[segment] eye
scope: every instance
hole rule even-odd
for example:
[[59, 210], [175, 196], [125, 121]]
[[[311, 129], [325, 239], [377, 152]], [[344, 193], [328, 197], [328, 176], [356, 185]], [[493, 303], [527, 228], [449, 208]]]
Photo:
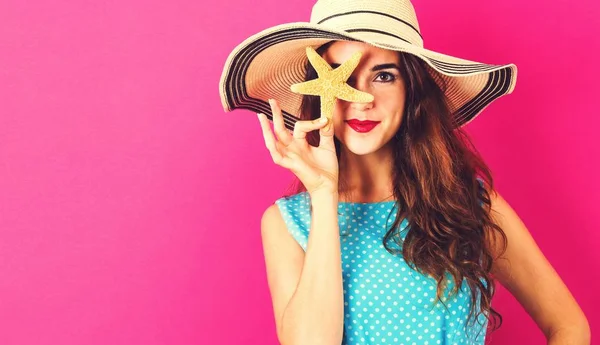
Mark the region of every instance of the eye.
[[393, 82], [396, 78], [392, 73], [386, 72], [382, 72], [376, 76], [378, 77], [376, 78], [383, 76], [388, 78], [383, 78], [385, 79], [381, 81], [386, 83], [390, 82]]

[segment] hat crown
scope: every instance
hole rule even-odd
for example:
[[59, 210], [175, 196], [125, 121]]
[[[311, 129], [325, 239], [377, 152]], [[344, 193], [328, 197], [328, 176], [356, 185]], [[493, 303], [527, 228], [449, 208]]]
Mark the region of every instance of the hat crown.
[[387, 35], [399, 38], [409, 43], [423, 47], [423, 40], [414, 8], [410, 0], [318, 0], [313, 6], [309, 23], [321, 25], [334, 29], [357, 33]]

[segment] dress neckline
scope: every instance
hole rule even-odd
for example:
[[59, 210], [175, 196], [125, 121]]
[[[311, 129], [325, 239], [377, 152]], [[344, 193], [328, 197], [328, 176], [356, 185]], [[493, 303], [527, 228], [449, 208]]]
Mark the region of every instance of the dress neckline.
[[[397, 202], [397, 200], [389, 200], [389, 201], [369, 202], [363, 202], [343, 201], [338, 201], [339, 206], [340, 205], [359, 205], [363, 206], [374, 205], [386, 205], [393, 204]], [[305, 191], [304, 194], [308, 196], [308, 192]]]
[[[397, 201], [397, 200], [392, 199], [392, 200], [385, 201], [369, 202], [363, 202], [343, 201], [338, 201], [339, 204], [358, 205], [364, 205], [362, 206], [371, 205], [385, 205], [398, 202]], [[393, 195], [389, 195], [389, 196], [383, 199], [384, 200], [393, 197]]]
[[388, 204], [395, 203], [398, 201], [394, 200], [390, 200], [390, 201], [369, 202], [358, 202], [342, 201], [338, 201], [339, 204], [358, 205], [369, 205]]

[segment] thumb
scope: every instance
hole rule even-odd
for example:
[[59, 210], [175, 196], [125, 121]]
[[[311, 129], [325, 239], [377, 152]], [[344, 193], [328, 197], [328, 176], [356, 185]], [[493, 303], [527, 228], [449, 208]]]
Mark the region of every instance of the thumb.
[[327, 148], [333, 150], [335, 146], [333, 138], [334, 138], [334, 127], [332, 119], [327, 118], [327, 124], [324, 126], [319, 130], [320, 134], [320, 142], [319, 147], [323, 148]]

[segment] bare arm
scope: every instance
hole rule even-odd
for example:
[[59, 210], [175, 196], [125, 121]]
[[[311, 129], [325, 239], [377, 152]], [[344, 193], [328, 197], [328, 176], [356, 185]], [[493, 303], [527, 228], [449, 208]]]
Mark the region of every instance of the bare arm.
[[[551, 345], [586, 345], [590, 344], [590, 328], [585, 316], [566, 286], [541, 251], [525, 226], [513, 209], [496, 191], [490, 193], [492, 198], [492, 215], [506, 234], [508, 241], [506, 251], [500, 259], [495, 261], [493, 268], [493, 273], [501, 284], [517, 299], [542, 331]], [[499, 245], [495, 250], [499, 250]]]
[[[274, 222], [264, 216], [261, 223], [268, 279], [274, 306], [279, 341], [285, 345], [338, 345], [342, 342], [343, 328], [343, 286], [341, 264], [341, 256], [338, 217], [338, 196], [334, 194], [311, 195], [312, 208], [312, 218], [306, 253], [302, 254], [302, 248], [296, 243], [291, 247], [293, 239], [289, 234], [282, 234], [281, 219]], [[273, 240], [275, 232], [279, 232], [282, 241]], [[279, 224], [277, 230], [272, 224]], [[281, 243], [287, 243], [284, 247]]]

